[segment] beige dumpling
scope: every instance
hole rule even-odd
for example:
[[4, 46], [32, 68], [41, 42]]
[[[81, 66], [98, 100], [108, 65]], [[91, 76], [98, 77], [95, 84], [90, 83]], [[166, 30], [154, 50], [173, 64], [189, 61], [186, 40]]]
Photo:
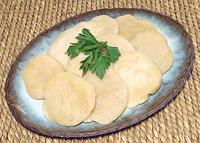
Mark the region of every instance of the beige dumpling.
[[[135, 50], [129, 41], [121, 36], [116, 34], [103, 34], [98, 36], [97, 35], [97, 40], [102, 41], [107, 41], [109, 46], [117, 47], [120, 51], [121, 54], [125, 53], [123, 52], [131, 51], [135, 51]], [[82, 54], [80, 54], [76, 57], [72, 59], [69, 59], [67, 65], [67, 70], [72, 72], [80, 76], [82, 76], [82, 70], [81, 70], [78, 68], [82, 65], [81, 64], [80, 62], [85, 59], [86, 56], [85, 55], [81, 53]], [[108, 68], [110, 68], [113, 66], [111, 65], [112, 66]]]
[[119, 34], [125, 37], [125, 38], [129, 39], [135, 34], [139, 32], [146, 31], [144, 30], [149, 30], [153, 31], [156, 30], [155, 26], [153, 24], [146, 20], [141, 20], [131, 15], [127, 14], [127, 15], [120, 16], [115, 19], [118, 24], [119, 30]]
[[65, 54], [65, 53], [70, 45], [70, 43], [74, 43], [77, 42], [77, 39], [75, 39], [76, 35], [77, 37], [79, 33], [81, 33], [83, 28], [85, 28], [89, 29], [94, 36], [95, 36], [106, 33], [118, 33], [118, 27], [117, 23], [113, 19], [108, 16], [104, 15], [103, 15], [93, 18], [91, 21], [87, 22], [82, 22], [67, 30], [63, 32], [59, 35], [58, 36], [50, 47], [48, 53], [49, 55], [53, 57], [64, 65], [65, 68], [67, 68], [67, 62], [69, 58], [67, 54]]
[[129, 51], [135, 51], [135, 50], [129, 41], [123, 37], [117, 34], [104, 34], [97, 36], [97, 39], [101, 41], [107, 41], [108, 43], [108, 45], [115, 47], [117, 47], [121, 53]]
[[22, 71], [22, 75], [24, 80], [25, 86], [30, 96], [34, 98], [35, 99], [42, 99], [44, 98], [43, 91], [45, 85], [49, 80], [51, 78], [57, 74], [62, 72], [64, 71], [64, 67], [58, 62], [49, 56], [47, 55], [40, 55], [31, 59], [27, 64]]
[[[107, 124], [113, 121], [122, 114], [122, 113], [125, 109], [127, 105], [128, 95], [127, 87], [125, 83], [118, 74], [114, 71], [112, 65], [106, 72], [104, 77], [102, 80], [98, 78], [95, 74], [95, 73], [88, 72], [82, 77], [91, 83], [94, 86], [96, 94], [96, 103], [95, 108], [94, 110], [86, 121], [87, 122], [95, 121], [101, 124]], [[80, 55], [73, 59], [68, 61], [68, 71], [72, 72], [80, 76], [82, 76], [82, 70], [79, 70], [80, 65], [81, 67], [80, 61], [84, 59], [84, 55], [80, 53]]]
[[96, 75], [89, 72], [84, 76], [85, 79], [90, 82], [94, 86], [96, 94], [96, 104], [94, 110], [86, 121], [87, 122], [94, 121], [101, 124], [109, 124], [120, 116], [126, 108], [127, 104], [128, 97], [128, 93], [126, 85], [120, 77], [113, 69], [109, 68], [106, 72], [105, 76], [102, 80], [97, 77]]
[[108, 34], [112, 33], [114, 34], [118, 34], [118, 25], [116, 21], [110, 17], [106, 15], [99, 15], [101, 16], [97, 16], [91, 19], [89, 22], [93, 28], [95, 32], [95, 35]]
[[67, 71], [73, 72], [74, 73], [79, 76], [82, 76], [82, 70], [78, 69], [81, 67], [81, 63], [79, 63], [87, 57], [83, 54], [81, 52], [78, 56], [72, 59], [69, 59], [67, 65]]
[[162, 74], [163, 74], [169, 70], [173, 63], [173, 57], [171, 49], [169, 48], [166, 40], [162, 34], [158, 32], [154, 31], [143, 31], [145, 32], [137, 33], [130, 41], [137, 51], [141, 52], [151, 58], [152, 60], [160, 70]]
[[70, 72], [64, 72], [59, 74], [50, 80], [46, 86], [44, 91], [46, 99], [44, 102], [44, 112], [48, 119], [62, 125], [70, 126], [74, 126], [80, 123], [88, 117], [93, 109], [95, 105], [95, 91], [93, 87], [90, 83], [83, 79]]
[[138, 52], [127, 52], [126, 55], [122, 56], [116, 63], [114, 66], [114, 68], [119, 75], [120, 75], [127, 85], [128, 87], [129, 95], [128, 106], [129, 108], [134, 107], [144, 102], [148, 99], [148, 94], [153, 94], [160, 86], [162, 80], [161, 78], [161, 74], [159, 70], [148, 57]]
[[79, 33], [81, 33], [83, 28], [86, 28], [91, 29], [91, 25], [85, 22], [82, 22], [80, 23], [74, 27], [67, 30], [61, 33], [55, 40], [50, 47], [48, 53], [48, 55], [52, 56], [54, 58], [64, 65], [65, 69], [67, 66], [67, 62], [69, 58], [67, 54], [65, 54], [65, 53], [70, 45], [70, 43], [74, 43], [77, 42], [77, 39], [75, 39], [76, 35], [77, 37]]

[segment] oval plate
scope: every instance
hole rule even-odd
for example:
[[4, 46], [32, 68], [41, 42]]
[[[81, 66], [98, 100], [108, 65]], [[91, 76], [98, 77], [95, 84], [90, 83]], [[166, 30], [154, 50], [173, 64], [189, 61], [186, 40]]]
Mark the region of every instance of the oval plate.
[[[6, 99], [10, 110], [17, 121], [30, 130], [39, 134], [51, 137], [68, 138], [74, 138], [93, 137], [110, 133], [129, 127], [138, 123], [157, 112], [169, 103], [180, 91], [183, 87], [191, 72], [194, 58], [194, 50], [190, 36], [182, 27], [182, 26], [175, 21], [163, 15], [145, 10], [137, 9], [105, 9], [103, 10], [98, 10], [92, 11], [69, 18], [63, 21], [40, 34], [29, 43], [19, 55], [16, 59], [11, 68], [7, 78], [5, 92], [6, 90]], [[94, 17], [94, 16], [105, 14], [115, 18], [121, 15], [127, 14], [131, 14], [141, 19], [146, 19], [154, 23], [158, 31], [164, 35], [173, 53], [174, 58], [174, 62], [171, 68], [163, 77], [163, 82], [160, 89], [143, 104], [131, 109], [126, 109], [124, 113], [115, 121], [107, 125], [100, 125], [94, 122], [90, 123], [81, 123], [80, 125], [73, 127], [68, 127], [59, 125], [50, 121], [45, 118], [42, 112], [42, 100], [33, 100], [27, 93], [22, 79], [21, 72], [27, 62], [35, 55], [47, 53], [48, 48], [58, 34], [67, 29], [82, 21], [87, 21]]]

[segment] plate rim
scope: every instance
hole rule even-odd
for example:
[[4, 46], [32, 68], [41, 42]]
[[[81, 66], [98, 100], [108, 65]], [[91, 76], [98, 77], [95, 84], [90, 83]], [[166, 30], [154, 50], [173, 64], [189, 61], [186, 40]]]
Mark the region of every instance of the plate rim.
[[[14, 60], [14, 61], [10, 67], [9, 72], [6, 79], [4, 91], [5, 91], [5, 98], [10, 111], [14, 117], [17, 122], [27, 129], [37, 134], [53, 138], [83, 138], [96, 137], [101, 135], [105, 135], [117, 132], [118, 131], [126, 129], [135, 125], [157, 113], [172, 101], [184, 87], [184, 86], [186, 82], [189, 78], [192, 72], [194, 59], [195, 58], [193, 42], [192, 41], [191, 36], [184, 28], [180, 23], [168, 16], [164, 15], [160, 13], [145, 9], [137, 8], [104, 8], [106, 9], [101, 9], [93, 10], [78, 14], [65, 19], [61, 21], [41, 32], [28, 43], [17, 56]], [[177, 81], [179, 82], [175, 85], [171, 91], [167, 93], [168, 97], [161, 103], [155, 108], [152, 109], [146, 113], [140, 116], [137, 120], [133, 120], [127, 123], [121, 125], [106, 129], [84, 133], [78, 133], [70, 134], [72, 133], [67, 134], [63, 134], [59, 133], [60, 134], [56, 134], [53, 132], [48, 132], [40, 130], [40, 129], [28, 124], [22, 117], [18, 115], [19, 109], [15, 107], [13, 103], [16, 99], [12, 94], [10, 87], [10, 80], [16, 66], [16, 64], [20, 59], [21, 55], [22, 55], [28, 51], [35, 41], [45, 34], [53, 30], [63, 24], [80, 17], [83, 17], [93, 12], [110, 12], [112, 11], [132, 11], [132, 12], [136, 11], [150, 13], [164, 18], [174, 23], [174, 26], [181, 28], [180, 30], [184, 33], [183, 34], [187, 37], [189, 41], [188, 46], [191, 50], [191, 55], [190, 53], [189, 59], [190, 59], [186, 69], [183, 74], [182, 78]], [[14, 111], [18, 110], [18, 112]]]

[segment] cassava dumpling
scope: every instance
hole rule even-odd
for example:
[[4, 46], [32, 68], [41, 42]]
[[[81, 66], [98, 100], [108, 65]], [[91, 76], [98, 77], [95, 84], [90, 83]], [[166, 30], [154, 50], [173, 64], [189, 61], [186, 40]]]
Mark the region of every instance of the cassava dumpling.
[[99, 79], [96, 75], [89, 72], [83, 77], [94, 86], [96, 95], [96, 103], [95, 107], [93, 111], [86, 121], [88, 122], [93, 121], [94, 121], [101, 124], [109, 124], [120, 116], [126, 108], [128, 99], [128, 92], [127, 88], [125, 84], [118, 74], [111, 68], [109, 68], [106, 73], [103, 79]]
[[141, 53], [137, 52], [127, 52], [125, 56], [123, 56], [118, 60], [114, 66], [114, 68], [116, 71], [122, 78], [125, 82], [128, 87], [129, 96], [128, 105], [129, 108], [134, 107], [144, 102], [148, 99], [148, 95], [154, 93], [160, 86], [162, 80], [160, 71], [159, 70], [149, 58]]
[[101, 41], [107, 41], [108, 45], [115, 47], [117, 47], [119, 49], [120, 53], [123, 53], [129, 51], [135, 51], [135, 50], [129, 41], [123, 37], [117, 34], [103, 34], [98, 36], [97, 35], [97, 39]]
[[58, 62], [51, 57], [47, 55], [40, 55], [33, 58], [27, 63], [22, 71], [22, 75], [24, 80], [25, 86], [30, 96], [35, 99], [42, 99], [44, 98], [43, 91], [45, 84], [49, 81], [51, 77], [55, 76], [55, 75], [64, 71], [64, 67]]
[[59, 124], [69, 126], [74, 126], [80, 123], [88, 117], [93, 109], [95, 105], [95, 91], [93, 87], [90, 83], [83, 79], [70, 72], [64, 72], [57, 75], [50, 80], [45, 87], [44, 94], [46, 98], [43, 105], [45, 114], [49, 120], [53, 121]]
[[130, 41], [137, 51], [141, 52], [151, 58], [152, 60], [160, 70], [162, 74], [163, 74], [168, 71], [171, 66], [173, 62], [173, 57], [171, 49], [169, 48], [166, 40], [162, 35], [162, 34], [156, 31], [146, 31], [139, 33], [135, 34], [133, 38]]
[[101, 15], [94, 18], [91, 21], [87, 22], [82, 22], [67, 30], [63, 32], [57, 37], [49, 48], [48, 54], [60, 62], [64, 65], [65, 69], [67, 69], [67, 62], [69, 58], [68, 55], [64, 52], [66, 52], [71, 43], [73, 43], [77, 42], [77, 39], [74, 37], [78, 36], [79, 33], [81, 33], [83, 28], [85, 28], [89, 29], [91, 33], [95, 36], [100, 35], [106, 33], [118, 33], [118, 26], [116, 21], [110, 17], [105, 15]]
[[83, 54], [81, 52], [78, 56], [72, 59], [69, 59], [67, 65], [67, 71], [68, 71], [72, 72], [81, 77], [82, 77], [82, 70], [78, 69], [81, 67], [81, 63], [79, 63], [87, 57]]
[[[89, 82], [94, 86], [96, 95], [96, 104], [94, 110], [86, 121], [87, 122], [93, 121], [97, 122], [101, 124], [107, 124], [113, 121], [120, 116], [125, 109], [127, 105], [128, 95], [127, 87], [125, 83], [122, 79], [113, 68], [112, 65], [106, 72], [103, 78], [104, 79], [98, 79], [100, 78], [95, 75], [95, 73], [88, 72], [81, 78], [83, 78]], [[80, 55], [73, 59], [69, 60], [68, 67], [68, 71], [75, 73], [77, 75], [82, 76], [82, 70], [79, 69], [80, 65], [81, 66], [80, 62], [83, 58], [84, 60], [84, 56], [85, 55], [81, 54]]]
[[156, 29], [153, 24], [146, 20], [142, 20], [135, 17], [131, 15], [127, 14], [127, 15], [120, 16], [115, 19], [118, 24], [119, 30], [119, 34], [128, 39], [133, 38], [131, 37], [135, 34], [146, 30], [155, 31]]
[[[97, 36], [97, 38], [96, 39], [100, 41], [107, 41], [109, 46], [117, 47], [122, 55], [125, 52], [131, 51], [135, 51], [135, 50], [129, 41], [121, 36], [116, 34], [104, 34]], [[84, 54], [80, 53], [78, 56], [72, 59], [69, 59], [67, 65], [67, 70], [72, 72], [80, 76], [82, 76], [82, 70], [81, 70], [78, 68], [82, 65], [81, 64], [80, 62], [85, 59], [86, 56]], [[112, 68], [112, 64], [111, 67], [108, 68]]]
[[108, 34], [112, 33], [114, 34], [118, 34], [118, 25], [116, 21], [110, 17], [106, 15], [100, 15], [102, 16], [97, 16], [91, 19], [89, 22], [93, 28], [95, 32], [96, 36], [99, 35], [104, 34]]
[[61, 63], [62, 63], [65, 68], [67, 67], [67, 62], [69, 58], [66, 52], [71, 43], [73, 43], [77, 42], [77, 39], [74, 37], [78, 36], [79, 33], [81, 33], [83, 28], [87, 28], [93, 31], [91, 27], [91, 25], [86, 22], [82, 22], [71, 28], [63, 32], [57, 37], [49, 48], [48, 53], [48, 54], [57, 60]]

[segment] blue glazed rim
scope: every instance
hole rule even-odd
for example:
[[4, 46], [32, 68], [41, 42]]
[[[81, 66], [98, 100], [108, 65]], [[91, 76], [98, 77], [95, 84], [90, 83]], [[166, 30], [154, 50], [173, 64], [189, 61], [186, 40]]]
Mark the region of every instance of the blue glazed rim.
[[[152, 12], [148, 10], [143, 9], [127, 8], [118, 8], [114, 9], [103, 9], [95, 10], [91, 11], [68, 18], [66, 20], [62, 21], [59, 23], [44, 31], [31, 40], [29, 43], [21, 52], [17, 57], [15, 61], [12, 65], [8, 74], [5, 87], [6, 96], [5, 97], [9, 108], [11, 112], [14, 117], [21, 125], [30, 130], [38, 134], [50, 137], [63, 138], [80, 138], [95, 137], [100, 135], [104, 135], [116, 132], [127, 128], [137, 124], [151, 116], [166, 106], [169, 102], [173, 100], [184, 87], [185, 83], [188, 79], [191, 73], [193, 68], [194, 54], [194, 48], [192, 42], [191, 37], [181, 25], [171, 18], [158, 13]], [[130, 122], [127, 122], [123, 124], [110, 128], [88, 132], [78, 133], [71, 133], [53, 132], [50, 130], [48, 131], [38, 127], [35, 127], [34, 124], [30, 124], [23, 118], [23, 114], [20, 110], [16, 105], [16, 100], [17, 102], [16, 96], [13, 96], [12, 87], [11, 89], [10, 81], [15, 68], [16, 68], [17, 63], [20, 61], [20, 57], [27, 53], [29, 51], [29, 47], [32, 47], [33, 43], [42, 36], [58, 27], [63, 24], [68, 22], [88, 15], [95, 12], [99, 12], [103, 14], [111, 12], [123, 12], [127, 13], [132, 12], [142, 12], [146, 14], [154, 15], [160, 18], [165, 20], [168, 24], [172, 25], [180, 31], [187, 40], [187, 43], [186, 48], [189, 48], [189, 57], [184, 72], [183, 71], [180, 75], [181, 78], [177, 81], [179, 82], [174, 86], [172, 90], [165, 95], [164, 94], [165, 98], [167, 95], [167, 98], [160, 103], [155, 107], [146, 112], [140, 116], [136, 119], [134, 119]]]

